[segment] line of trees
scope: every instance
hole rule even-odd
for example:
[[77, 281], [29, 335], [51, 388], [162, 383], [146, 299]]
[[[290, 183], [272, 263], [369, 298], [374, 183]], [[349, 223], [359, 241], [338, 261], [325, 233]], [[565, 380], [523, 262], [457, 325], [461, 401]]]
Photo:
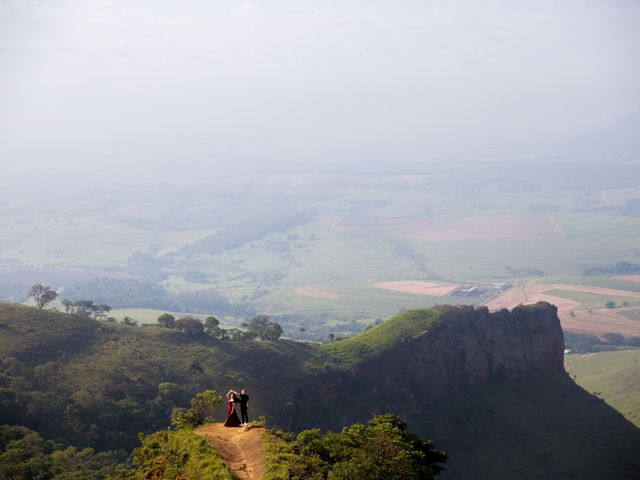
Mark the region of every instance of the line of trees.
[[[187, 335], [196, 337], [205, 335], [220, 340], [231, 340], [235, 341], [243, 339], [278, 340], [283, 335], [283, 330], [280, 324], [271, 321], [269, 316], [263, 315], [256, 316], [248, 322], [242, 324], [245, 330], [235, 329], [224, 329], [220, 327], [220, 321], [214, 316], [207, 317], [204, 322], [191, 316], [185, 316], [178, 319], [167, 312], [158, 317], [157, 323], [166, 328], [175, 329]], [[100, 320], [116, 320], [106, 315], [112, 310], [108, 304], [97, 304], [90, 300], [82, 300], [72, 301], [65, 298], [62, 303], [66, 313], [82, 315]], [[29, 296], [34, 299], [37, 308], [41, 309], [58, 297], [57, 292], [49, 287], [38, 283], [32, 287]], [[125, 316], [124, 324], [136, 325], [131, 319]]]
[[91, 300], [80, 300], [73, 302], [65, 298], [62, 302], [66, 313], [79, 314], [92, 317], [96, 319], [107, 319], [107, 315], [111, 310], [111, 306], [104, 304], [96, 304]]
[[[104, 304], [96, 304], [91, 300], [79, 300], [74, 302], [65, 298], [62, 303], [66, 313], [79, 314], [97, 319], [106, 319], [108, 314], [111, 310], [111, 306]], [[50, 287], [40, 284], [32, 285], [28, 298], [32, 298], [37, 308], [42, 309], [53, 301], [58, 297], [58, 293]]]
[[235, 328], [229, 329], [224, 329], [220, 327], [220, 322], [216, 317], [212, 316], [207, 317], [204, 322], [191, 316], [187, 316], [177, 319], [172, 315], [168, 313], [164, 313], [158, 317], [157, 324], [163, 327], [177, 330], [187, 335], [196, 337], [205, 335], [215, 339], [236, 341], [244, 339], [277, 340], [282, 336], [283, 330], [279, 324], [271, 321], [269, 317], [264, 315], [259, 315], [253, 318], [248, 322], [242, 324], [245, 330]]

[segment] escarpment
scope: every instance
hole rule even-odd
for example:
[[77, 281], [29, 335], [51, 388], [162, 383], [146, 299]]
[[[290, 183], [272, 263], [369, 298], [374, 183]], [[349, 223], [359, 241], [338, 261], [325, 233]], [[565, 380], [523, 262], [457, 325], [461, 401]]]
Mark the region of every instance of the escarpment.
[[443, 307], [442, 318], [432, 329], [403, 342], [393, 349], [383, 353], [379, 358], [369, 360], [359, 367], [356, 374], [375, 378], [375, 383], [399, 387], [409, 384], [412, 395], [420, 394], [422, 402], [433, 402], [465, 386], [481, 383], [493, 377], [510, 381], [524, 377], [534, 372], [564, 371], [563, 360], [564, 341], [555, 306], [546, 303], [492, 313], [482, 309]]
[[313, 421], [336, 426], [346, 421], [357, 420], [381, 411], [390, 411], [408, 415], [418, 415], [431, 404], [465, 387], [479, 384], [491, 379], [514, 381], [539, 372], [564, 372], [563, 360], [564, 340], [555, 305], [540, 303], [491, 313], [485, 308], [438, 306], [438, 319], [425, 330], [417, 334], [403, 338], [390, 348], [357, 362], [346, 369], [329, 370], [310, 379], [295, 392], [293, 416], [288, 422], [293, 428], [306, 426], [306, 419], [313, 417]]

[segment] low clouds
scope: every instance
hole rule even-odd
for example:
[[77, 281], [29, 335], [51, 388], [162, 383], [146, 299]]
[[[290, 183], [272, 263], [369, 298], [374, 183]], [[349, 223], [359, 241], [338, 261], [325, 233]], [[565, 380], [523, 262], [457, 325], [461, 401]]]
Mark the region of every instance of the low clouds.
[[127, 168], [160, 164], [167, 168], [199, 165], [261, 167], [284, 165], [302, 167], [322, 163], [351, 164], [472, 158], [477, 155], [501, 155], [559, 142], [601, 127], [640, 108], [639, 34], [640, 6], [634, 2], [429, 2], [317, 2], [147, 1], [0, 3], [0, 161], [5, 172], [54, 164], [59, 168]]

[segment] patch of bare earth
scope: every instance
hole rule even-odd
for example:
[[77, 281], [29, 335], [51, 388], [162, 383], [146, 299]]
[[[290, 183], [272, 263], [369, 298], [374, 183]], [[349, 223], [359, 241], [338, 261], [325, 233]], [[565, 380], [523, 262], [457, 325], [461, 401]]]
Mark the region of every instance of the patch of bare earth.
[[306, 296], [316, 298], [332, 300], [336, 300], [340, 299], [340, 295], [336, 293], [324, 290], [317, 288], [312, 285], [306, 285], [293, 290], [297, 293]]
[[620, 296], [634, 298], [640, 298], [640, 292], [635, 292], [599, 287], [568, 284], [536, 284], [526, 283], [513, 287], [487, 303], [486, 306], [493, 311], [503, 308], [511, 309], [518, 305], [535, 303], [539, 301], [546, 301], [558, 307], [558, 315], [564, 330], [577, 333], [586, 333], [601, 336], [607, 332], [621, 333], [626, 336], [640, 336], [640, 323], [619, 314], [627, 310], [623, 308], [609, 309], [592, 309], [590, 314], [588, 310], [578, 310], [582, 303], [545, 293], [550, 290], [563, 290], [612, 296]]
[[265, 428], [251, 427], [225, 427], [221, 422], [197, 428], [194, 432], [198, 435], [205, 437], [220, 453], [226, 463], [234, 472], [240, 480], [262, 480], [264, 473], [264, 461], [266, 454], [262, 444], [262, 438], [265, 432]]
[[420, 281], [391, 281], [374, 284], [372, 287], [405, 293], [435, 296], [446, 296], [458, 287], [460, 285], [454, 284]]

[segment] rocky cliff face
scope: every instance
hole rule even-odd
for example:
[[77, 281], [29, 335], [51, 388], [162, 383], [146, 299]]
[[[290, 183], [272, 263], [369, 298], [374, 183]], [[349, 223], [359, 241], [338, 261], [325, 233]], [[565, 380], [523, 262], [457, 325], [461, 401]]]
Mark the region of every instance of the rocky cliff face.
[[[470, 307], [442, 307], [442, 319], [427, 331], [404, 340], [389, 350], [358, 364], [350, 372], [327, 372], [311, 379], [295, 392], [295, 417], [288, 422], [294, 428], [305, 427], [309, 420], [334, 426], [350, 421], [361, 420], [381, 411], [392, 411], [405, 415], [418, 415], [432, 403], [467, 386], [481, 383], [492, 378], [514, 381], [536, 372], [564, 372], [563, 361], [564, 342], [556, 307], [546, 303], [539, 304], [491, 313], [486, 308], [474, 309]], [[313, 412], [313, 419], [309, 419], [309, 412]]]

